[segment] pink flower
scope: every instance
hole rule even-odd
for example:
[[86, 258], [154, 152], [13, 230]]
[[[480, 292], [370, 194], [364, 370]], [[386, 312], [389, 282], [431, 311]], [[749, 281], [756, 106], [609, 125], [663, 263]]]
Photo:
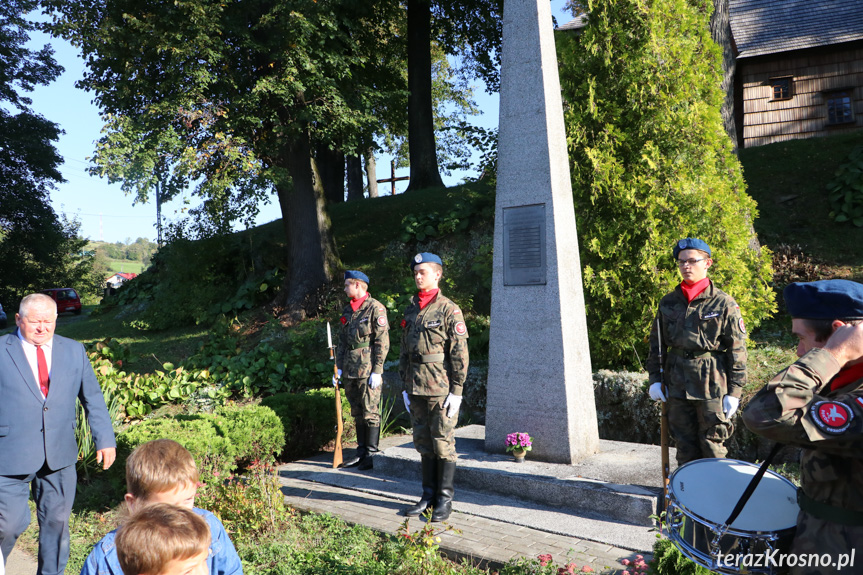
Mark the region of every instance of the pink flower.
[[625, 566], [626, 566], [630, 565], [631, 561], [628, 559], [624, 559], [620, 562]]
[[582, 572], [585, 573], [591, 573], [595, 571], [588, 565], [585, 565], [582, 569]]
[[540, 566], [545, 566], [552, 561], [552, 555], [550, 554], [543, 554], [538, 556], [538, 559], [540, 563]]
[[643, 555], [639, 555], [641, 554], [637, 555], [636, 556], [636, 561], [643, 561], [644, 558]]
[[633, 575], [629, 572], [631, 571], [626, 570], [624, 571], [623, 571], [622, 575]]

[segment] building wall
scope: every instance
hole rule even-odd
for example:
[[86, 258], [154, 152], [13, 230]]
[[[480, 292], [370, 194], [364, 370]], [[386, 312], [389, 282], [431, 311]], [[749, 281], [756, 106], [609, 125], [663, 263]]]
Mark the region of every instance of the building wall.
[[[743, 115], [742, 147], [758, 146], [785, 140], [824, 136], [832, 133], [863, 128], [863, 41], [824, 48], [810, 49], [753, 58], [742, 58], [737, 61], [738, 85], [743, 87], [737, 92]], [[854, 119], [853, 123], [828, 126], [827, 100], [825, 93], [841, 89], [850, 89]], [[791, 98], [787, 100], [773, 100], [772, 78], [793, 76]]]

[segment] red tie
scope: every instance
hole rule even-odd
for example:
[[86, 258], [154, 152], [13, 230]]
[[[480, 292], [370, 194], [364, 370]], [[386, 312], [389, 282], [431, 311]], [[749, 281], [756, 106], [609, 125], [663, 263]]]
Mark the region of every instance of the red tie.
[[36, 346], [37, 363], [40, 388], [46, 399], [48, 394], [50, 381], [46, 359], [42, 346]]

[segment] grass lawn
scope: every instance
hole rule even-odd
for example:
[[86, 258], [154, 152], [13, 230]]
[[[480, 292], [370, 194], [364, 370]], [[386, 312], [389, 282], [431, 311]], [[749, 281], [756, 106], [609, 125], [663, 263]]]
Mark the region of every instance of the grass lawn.
[[209, 333], [209, 328], [194, 326], [185, 326], [157, 332], [139, 330], [132, 326], [133, 315], [122, 309], [116, 309], [100, 313], [94, 313], [95, 306], [84, 306], [82, 315], [63, 314], [59, 316], [56, 330], [57, 334], [83, 342], [89, 342], [111, 338], [129, 347], [131, 354], [130, 361], [122, 367], [126, 372], [147, 373], [161, 368], [165, 362], [179, 363], [196, 352]]
[[109, 259], [107, 261], [109, 273], [133, 273], [140, 274], [144, 269], [144, 264], [139, 261], [125, 260], [119, 260]]

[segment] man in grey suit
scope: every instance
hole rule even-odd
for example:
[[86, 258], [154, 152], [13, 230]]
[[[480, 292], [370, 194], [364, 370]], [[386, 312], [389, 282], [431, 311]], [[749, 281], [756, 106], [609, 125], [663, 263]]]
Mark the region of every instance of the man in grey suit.
[[54, 334], [57, 315], [56, 303], [44, 294], [31, 294], [22, 299], [16, 319], [17, 332], [0, 337], [0, 549], [4, 558], [8, 557], [17, 539], [31, 521], [28, 503], [30, 489], [36, 503], [39, 528], [38, 575], [59, 575], [63, 573], [69, 554], [69, 538], [68, 521], [75, 496], [77, 448], [74, 432], [76, 424], [76, 397], [84, 407], [97, 449], [97, 459], [106, 470], [116, 458], [116, 445], [110, 418], [99, 384], [82, 344]]

